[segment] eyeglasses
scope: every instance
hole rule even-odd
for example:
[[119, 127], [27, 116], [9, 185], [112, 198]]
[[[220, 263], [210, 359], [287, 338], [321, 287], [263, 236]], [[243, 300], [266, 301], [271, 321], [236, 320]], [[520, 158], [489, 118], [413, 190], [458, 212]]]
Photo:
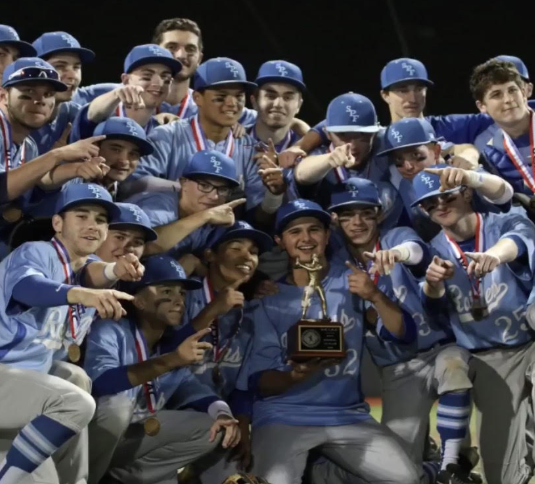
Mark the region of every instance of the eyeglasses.
[[43, 67], [27, 67], [18, 70], [14, 72], [8, 77], [8, 81], [17, 80], [35, 79], [52, 80], [59, 80], [59, 76], [56, 70]]
[[465, 187], [461, 187], [458, 191], [453, 192], [428, 198], [423, 200], [420, 204], [425, 210], [429, 213], [436, 209], [442, 201], [443, 205], [449, 204], [457, 198], [457, 195], [463, 191]]
[[232, 192], [232, 188], [227, 186], [216, 186], [211, 183], [204, 180], [190, 180], [196, 183], [199, 190], [203, 193], [208, 194], [216, 190], [218, 197], [226, 198], [230, 196]]

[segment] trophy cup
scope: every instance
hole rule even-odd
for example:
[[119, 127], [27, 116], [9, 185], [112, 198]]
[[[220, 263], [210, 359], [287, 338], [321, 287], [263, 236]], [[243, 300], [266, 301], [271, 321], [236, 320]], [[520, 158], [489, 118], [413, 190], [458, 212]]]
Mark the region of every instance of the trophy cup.
[[[327, 315], [327, 305], [324, 290], [321, 284], [320, 275], [323, 268], [317, 255], [314, 255], [310, 263], [304, 264], [297, 260], [294, 267], [305, 269], [309, 275], [309, 284], [305, 287], [301, 303], [302, 311], [301, 319], [288, 330], [288, 359], [297, 362], [302, 362], [314, 358], [338, 358], [342, 359], [346, 357], [346, 352], [344, 344], [344, 329], [342, 324], [337, 322], [331, 322]], [[316, 291], [321, 301], [322, 311], [322, 320], [306, 319], [306, 314], [311, 304], [311, 298]]]

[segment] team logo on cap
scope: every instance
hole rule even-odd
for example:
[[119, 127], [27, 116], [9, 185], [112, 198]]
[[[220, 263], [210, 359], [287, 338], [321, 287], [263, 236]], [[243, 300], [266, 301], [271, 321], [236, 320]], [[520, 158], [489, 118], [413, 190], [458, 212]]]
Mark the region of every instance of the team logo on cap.
[[150, 46], [149, 48], [150, 52], [157, 56], [162, 56], [163, 54], [162, 49], [156, 46]]
[[240, 228], [244, 229], [248, 229], [252, 227], [246, 222], [242, 221], [238, 221], [237, 224]]
[[415, 74], [415, 70], [413, 66], [405, 62], [402, 63], [402, 68], [406, 70], [409, 75], [412, 76]]
[[93, 194], [95, 198], [101, 198], [101, 189], [99, 186], [91, 184], [90, 183], [87, 187]]
[[351, 106], [347, 105], [346, 108], [346, 113], [348, 113], [353, 123], [357, 122], [359, 115], [356, 110], [354, 110]]
[[285, 76], [289, 73], [288, 72], [285, 66], [280, 63], [276, 63], [276, 65], [275, 66], [281, 76]]
[[293, 204], [295, 208], [300, 209], [306, 209], [307, 207], [305, 203], [299, 200], [296, 200], [291, 203]]
[[403, 136], [400, 132], [395, 129], [391, 129], [392, 137], [395, 138], [396, 142], [399, 143], [400, 143], [403, 137]]
[[138, 135], [137, 130], [135, 125], [132, 121], [128, 121], [126, 124], [126, 126], [131, 135], [135, 136], [137, 137]]
[[428, 175], [422, 175], [421, 178], [424, 184], [428, 186], [428, 188], [433, 189], [435, 184], [435, 180], [434, 180]]
[[232, 74], [235, 78], [239, 77], [239, 70], [237, 66], [230, 62], [226, 62], [225, 65], [226, 68], [229, 69]]
[[345, 185], [346, 190], [350, 193], [352, 198], [357, 198], [359, 190], [358, 189], [354, 184], [350, 183], [349, 183]]
[[177, 272], [181, 278], [185, 278], [185, 274], [182, 268], [177, 262], [173, 260], [173, 261], [170, 262], [170, 264]]
[[61, 37], [61, 39], [65, 41], [70, 47], [77, 47], [76, 43], [73, 37], [71, 36], [66, 34], [62, 34]]
[[222, 166], [221, 162], [214, 156], [211, 156], [210, 161], [215, 171], [215, 173], [219, 174], [222, 170]]
[[141, 209], [137, 206], [133, 205], [127, 207], [128, 209], [132, 214], [132, 215], [138, 223], [142, 223], [142, 216]]

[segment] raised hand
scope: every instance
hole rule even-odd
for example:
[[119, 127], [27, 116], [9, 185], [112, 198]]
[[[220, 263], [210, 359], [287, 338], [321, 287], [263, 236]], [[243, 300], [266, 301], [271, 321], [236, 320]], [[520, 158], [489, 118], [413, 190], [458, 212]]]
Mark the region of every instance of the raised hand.
[[330, 166], [334, 168], [340, 167], [351, 168], [355, 165], [355, 159], [351, 152], [351, 144], [347, 142], [346, 144], [336, 147], [329, 155], [328, 161]]
[[350, 292], [359, 296], [363, 299], [373, 302], [380, 293], [380, 291], [369, 276], [369, 274], [348, 261], [346, 261], [346, 266], [352, 270], [348, 277], [349, 288]]
[[200, 341], [203, 337], [210, 333], [210, 328], [205, 328], [190, 336], [181, 343], [176, 350], [176, 353], [178, 357], [179, 366], [187, 366], [202, 361], [206, 351], [212, 350], [212, 345], [207, 342]]
[[107, 174], [110, 170], [110, 166], [106, 164], [106, 160], [99, 156], [98, 156], [80, 163], [76, 170], [76, 175], [81, 178], [87, 181], [92, 180], [102, 180]]
[[450, 261], [444, 260], [437, 256], [434, 256], [431, 263], [428, 267], [425, 278], [428, 283], [435, 286], [439, 283], [441, 283], [448, 279], [452, 278], [454, 274], [454, 264]]
[[216, 225], [220, 225], [230, 227], [235, 223], [235, 215], [233, 209], [245, 203], [246, 203], [246, 198], [241, 198], [209, 209], [208, 208], [206, 212], [208, 216], [208, 223]]
[[371, 274], [375, 274], [377, 272], [381, 275], [389, 275], [394, 267], [396, 263], [400, 262], [402, 257], [400, 251], [393, 249], [395, 250], [379, 250], [374, 253], [370, 252], [364, 252], [363, 256], [369, 260], [373, 261], [370, 271]]
[[134, 254], [127, 254], [120, 257], [115, 264], [114, 272], [118, 279], [125, 281], [139, 281], [143, 276], [145, 268]]
[[298, 147], [291, 147], [281, 152], [278, 156], [278, 163], [281, 168], [291, 168], [296, 165], [298, 158], [307, 156], [307, 153]]
[[85, 161], [93, 158], [98, 157], [100, 149], [95, 143], [103, 140], [107, 137], [104, 135], [90, 137], [71, 144], [69, 144], [57, 149], [57, 152], [60, 156], [61, 161], [65, 161], [69, 162], [76, 161]]
[[461, 168], [451, 167], [446, 168], [425, 168], [424, 171], [428, 173], [440, 176], [440, 191], [444, 191], [454, 189], [463, 185], [467, 185], [469, 180], [469, 171], [465, 170]]
[[145, 108], [145, 104], [142, 97], [142, 93], [144, 92], [144, 88], [140, 86], [124, 85], [119, 86], [121, 87], [116, 88], [114, 92], [116, 96], [123, 104], [127, 108], [136, 110]]
[[68, 291], [67, 296], [69, 304], [79, 304], [88, 307], [95, 308], [102, 319], [113, 319], [117, 321], [127, 314], [119, 302], [122, 300], [132, 301], [135, 297], [120, 291], [109, 289], [93, 289], [81, 287], [73, 287]]
[[466, 252], [465, 255], [471, 259], [467, 269], [468, 276], [474, 274], [478, 278], [482, 277], [491, 272], [501, 263], [500, 258], [497, 256], [483, 252]]

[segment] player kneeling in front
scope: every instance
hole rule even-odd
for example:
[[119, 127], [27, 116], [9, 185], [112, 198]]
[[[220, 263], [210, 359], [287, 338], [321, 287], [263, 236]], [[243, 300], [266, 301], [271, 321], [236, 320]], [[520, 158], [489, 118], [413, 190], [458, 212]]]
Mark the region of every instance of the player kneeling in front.
[[[205, 351], [211, 349], [210, 343], [198, 341], [210, 331], [203, 330], [188, 337], [171, 352], [164, 353], [160, 350], [167, 333], [180, 324], [184, 311], [185, 291], [202, 287], [199, 282], [187, 278], [181, 266], [169, 256], [154, 256], [145, 260], [145, 274], [140, 282], [124, 285], [125, 290], [136, 296], [128, 315], [118, 322], [105, 320], [96, 323], [88, 339], [85, 369], [94, 380], [93, 393], [98, 399], [97, 416], [90, 426], [91, 483], [98, 483], [109, 462], [109, 473], [114, 482], [176, 484], [177, 470], [213, 450], [219, 445], [218, 432], [224, 432], [223, 447], [230, 448], [238, 445], [240, 433], [229, 407], [184, 367], [202, 359]], [[181, 408], [189, 407], [189, 411], [176, 409], [169, 399], [181, 402]], [[106, 446], [110, 451], [109, 455], [103, 455], [99, 446]], [[101, 460], [95, 459], [100, 454]]]
[[420, 172], [413, 182], [417, 203], [443, 229], [430, 243], [436, 254], [427, 271], [423, 291], [424, 301], [431, 314], [441, 317], [454, 333], [458, 345], [471, 351], [470, 370], [473, 375], [473, 400], [481, 415], [478, 422], [479, 441], [485, 475], [489, 484], [525, 484], [532, 472], [527, 462], [526, 428], [529, 390], [525, 374], [535, 355], [533, 342], [525, 316], [526, 304], [533, 285], [535, 227], [525, 216], [514, 214], [476, 213], [471, 206], [472, 190], [463, 186], [441, 187], [441, 178], [433, 173]]
[[[102, 317], [118, 319], [125, 313], [119, 300], [133, 298], [127, 294], [112, 290], [92, 289], [109, 287], [118, 278], [134, 280], [142, 276], [143, 268], [134, 255], [126, 257], [112, 265], [94, 261], [89, 255], [96, 251], [107, 236], [108, 220], [117, 210], [109, 195], [103, 188], [89, 184], [68, 187], [61, 194], [52, 223], [56, 234], [51, 242], [32, 242], [24, 244], [9, 255], [0, 265], [0, 272], [3, 283], [0, 295], [0, 349], [1, 401], [5, 411], [0, 412], [0, 429], [6, 432], [20, 430], [0, 468], [0, 484], [29, 482], [39, 478], [47, 482], [66, 482], [81, 482], [88, 474], [86, 458], [72, 462], [73, 455], [84, 455], [86, 438], [79, 438], [93, 415], [94, 402], [90, 395], [72, 384], [53, 375], [56, 361], [68, 355], [75, 362], [80, 356], [79, 346], [96, 310]], [[50, 456], [54, 456], [55, 467], [50, 460], [30, 476]], [[68, 441], [68, 452], [55, 452]]]
[[[314, 449], [357, 477], [369, 482], [414, 484], [419, 482], [417, 470], [390, 430], [373, 420], [360, 389], [360, 365], [364, 335], [363, 310], [354, 310], [366, 300], [370, 300], [378, 314], [378, 324], [395, 337], [403, 337], [407, 315], [378, 290], [366, 273], [355, 267], [326, 262], [325, 251], [329, 238], [330, 215], [313, 202], [299, 199], [284, 206], [278, 211], [276, 224], [277, 242], [287, 251], [292, 261], [299, 260], [299, 267], [293, 267], [275, 295], [264, 297], [252, 315], [255, 325], [249, 384], [257, 394], [253, 409], [253, 454], [255, 458], [255, 473], [277, 484], [294, 484], [301, 481], [309, 452]], [[290, 345], [289, 330], [303, 317], [299, 301], [307, 314], [321, 321], [324, 335], [339, 331], [346, 343], [338, 348], [340, 359], [334, 360], [327, 356], [298, 362], [291, 361], [299, 347], [330, 346], [333, 340], [317, 341], [318, 333], [304, 331], [300, 344]], [[389, 456], [388, 467], [382, 461], [384, 454]]]

